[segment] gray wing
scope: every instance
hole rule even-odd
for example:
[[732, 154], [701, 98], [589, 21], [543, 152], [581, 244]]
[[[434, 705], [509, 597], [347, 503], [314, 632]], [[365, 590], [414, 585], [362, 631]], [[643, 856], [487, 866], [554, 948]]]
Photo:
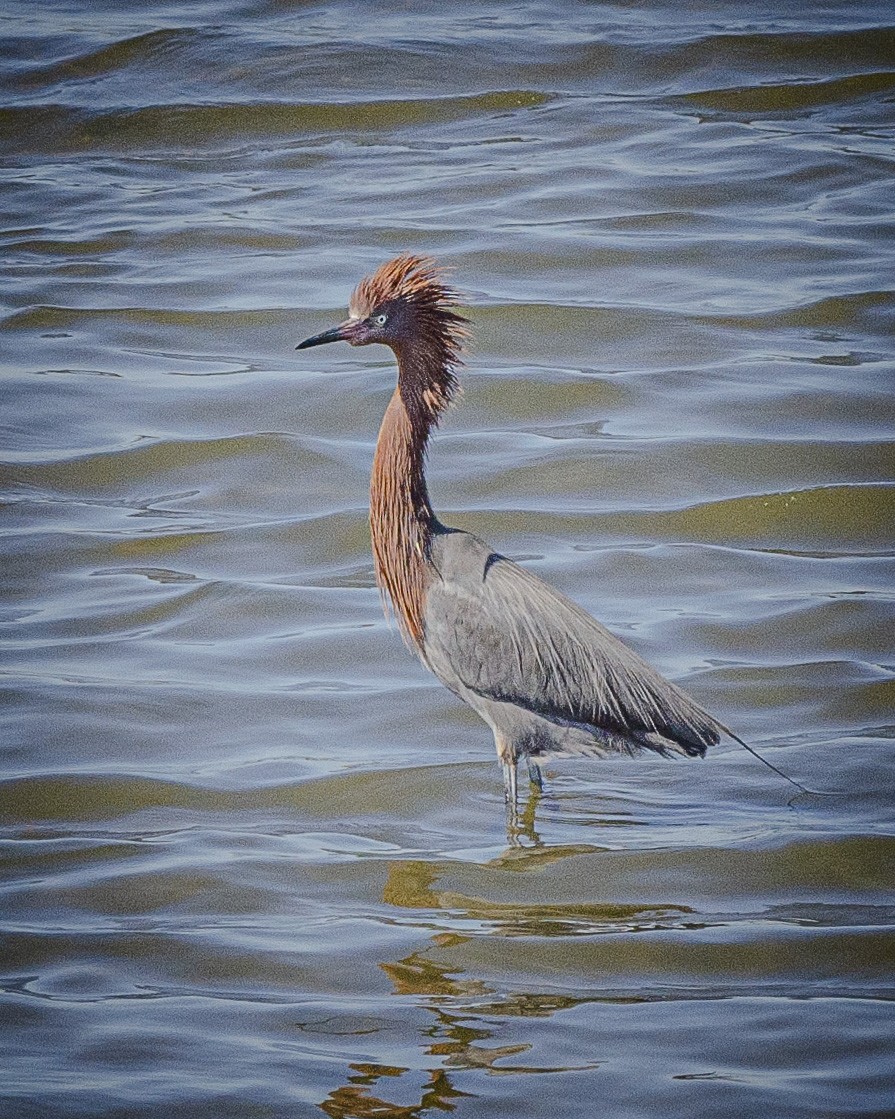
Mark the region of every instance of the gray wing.
[[718, 741], [725, 728], [582, 609], [537, 576], [495, 552], [477, 538], [465, 532], [443, 529], [432, 540], [431, 559], [439, 574], [430, 585], [425, 612], [425, 656], [433, 670], [450, 687], [460, 686], [487, 699], [513, 704], [550, 719], [566, 720], [624, 736], [646, 737], [642, 744], [665, 753], [663, 746], [697, 757]]

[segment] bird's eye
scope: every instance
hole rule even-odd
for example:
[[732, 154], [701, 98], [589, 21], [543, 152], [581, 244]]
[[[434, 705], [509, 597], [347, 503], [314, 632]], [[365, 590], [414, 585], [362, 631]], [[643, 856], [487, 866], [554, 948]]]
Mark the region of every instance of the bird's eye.
[[375, 316], [373, 320], [377, 325], [383, 326], [386, 324], [387, 318], [386, 314], [382, 313]]

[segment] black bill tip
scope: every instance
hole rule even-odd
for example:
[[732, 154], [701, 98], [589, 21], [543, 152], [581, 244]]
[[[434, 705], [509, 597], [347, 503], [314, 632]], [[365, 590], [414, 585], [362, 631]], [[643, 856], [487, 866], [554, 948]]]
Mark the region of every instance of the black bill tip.
[[300, 350], [312, 347], [342, 340], [343, 336], [341, 331], [341, 327], [335, 327], [314, 336], [308, 338], [297, 345], [295, 350]]

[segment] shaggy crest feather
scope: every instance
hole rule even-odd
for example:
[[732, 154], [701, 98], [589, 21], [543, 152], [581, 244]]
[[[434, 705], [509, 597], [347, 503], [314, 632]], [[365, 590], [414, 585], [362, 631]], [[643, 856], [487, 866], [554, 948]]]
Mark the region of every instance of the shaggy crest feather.
[[444, 282], [446, 271], [430, 258], [408, 254], [402, 254], [383, 265], [372, 275], [359, 282], [349, 302], [349, 313], [352, 318], [365, 318], [381, 310], [402, 312], [412, 323], [413, 331], [394, 346], [400, 367], [399, 387], [413, 421], [433, 425], [458, 392], [457, 370], [463, 363], [462, 352], [469, 335], [464, 317], [452, 309], [461, 299], [460, 294]]
[[[447, 285], [444, 280], [447, 270], [430, 258], [408, 254], [402, 254], [380, 266], [372, 275], [361, 280], [353, 292], [349, 302], [349, 314], [353, 317], [360, 318], [368, 316], [380, 305], [397, 299], [404, 299], [418, 306], [435, 312], [444, 311], [459, 302], [459, 294]], [[448, 316], [452, 321], [455, 316]]]

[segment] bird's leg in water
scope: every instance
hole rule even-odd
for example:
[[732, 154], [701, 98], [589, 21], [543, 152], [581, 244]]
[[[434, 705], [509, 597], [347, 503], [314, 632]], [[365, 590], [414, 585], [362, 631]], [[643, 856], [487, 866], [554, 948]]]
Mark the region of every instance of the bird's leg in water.
[[527, 764], [529, 781], [539, 792], [543, 792], [543, 773], [540, 766], [529, 758]]
[[539, 767], [529, 763], [530, 790], [528, 798], [520, 815], [517, 798], [517, 772], [516, 765], [509, 763], [502, 763], [504, 771], [507, 811], [507, 836], [511, 847], [520, 847], [520, 838], [525, 837], [533, 846], [540, 846], [541, 840], [535, 829], [535, 822], [537, 807], [541, 797], [542, 784]]
[[518, 808], [517, 765], [515, 757], [511, 756], [509, 760], [501, 760], [503, 774], [508, 830], [513, 830], [517, 827]]

